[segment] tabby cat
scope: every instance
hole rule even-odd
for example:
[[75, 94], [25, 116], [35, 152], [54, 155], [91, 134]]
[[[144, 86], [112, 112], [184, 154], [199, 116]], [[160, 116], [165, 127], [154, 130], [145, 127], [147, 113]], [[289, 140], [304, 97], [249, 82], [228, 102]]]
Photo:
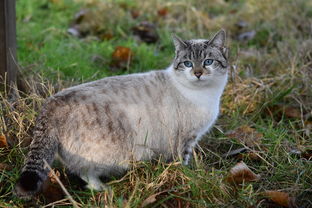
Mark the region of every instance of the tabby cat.
[[63, 164], [73, 173], [81, 177], [90, 189], [101, 190], [107, 188], [98, 177], [103, 176], [109, 177], [122, 174], [130, 167], [130, 161], [150, 160], [161, 157], [168, 161], [179, 159], [187, 164], [194, 146], [216, 121], [219, 111], [220, 98], [227, 81], [228, 55], [227, 50], [224, 46], [226, 34], [222, 29], [209, 40], [204, 39], [182, 40], [176, 36], [172, 37], [175, 47], [175, 57], [172, 64], [165, 70], [111, 77], [83, 84], [66, 89], [48, 98], [44, 104], [36, 122], [33, 139], [20, 177], [15, 187], [15, 191], [18, 196], [25, 198], [30, 197], [39, 191], [48, 174], [48, 170], [44, 162], [51, 164], [57, 153]]

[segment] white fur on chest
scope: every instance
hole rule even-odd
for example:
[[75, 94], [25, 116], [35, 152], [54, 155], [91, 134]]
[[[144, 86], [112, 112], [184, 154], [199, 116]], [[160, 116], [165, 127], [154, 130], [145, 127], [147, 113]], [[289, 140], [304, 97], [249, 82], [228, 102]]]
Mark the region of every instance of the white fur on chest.
[[197, 133], [197, 140], [204, 134], [207, 132], [217, 119], [219, 112], [220, 99], [227, 81], [227, 74], [223, 77], [217, 77], [211, 85], [203, 87], [190, 86], [181, 84], [175, 77], [173, 74], [173, 70], [170, 66], [167, 71], [171, 77], [172, 82], [173, 84], [181, 94], [185, 98], [197, 107], [196, 113], [200, 113], [199, 112], [203, 115], [197, 115], [197, 117], [202, 119], [205, 124]]

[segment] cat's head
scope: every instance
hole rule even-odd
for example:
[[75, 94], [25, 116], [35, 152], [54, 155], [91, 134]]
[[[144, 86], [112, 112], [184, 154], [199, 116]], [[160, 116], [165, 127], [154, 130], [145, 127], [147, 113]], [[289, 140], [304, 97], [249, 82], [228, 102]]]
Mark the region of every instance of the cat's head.
[[185, 41], [174, 35], [173, 40], [175, 46], [175, 50], [176, 54], [173, 63], [173, 71], [178, 81], [183, 84], [191, 87], [194, 86], [202, 87], [217, 84], [222, 81], [226, 80], [227, 76], [228, 60], [228, 49], [224, 47], [226, 35], [224, 30], [220, 30], [219, 32], [214, 35], [214, 37], [209, 40], [203, 39], [185, 40]]

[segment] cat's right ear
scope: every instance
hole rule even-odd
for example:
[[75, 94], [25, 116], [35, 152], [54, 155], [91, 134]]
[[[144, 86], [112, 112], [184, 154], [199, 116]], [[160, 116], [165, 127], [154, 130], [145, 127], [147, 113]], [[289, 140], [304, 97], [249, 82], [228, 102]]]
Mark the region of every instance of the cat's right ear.
[[175, 46], [175, 50], [177, 51], [182, 50], [187, 48], [187, 43], [182, 40], [177, 35], [173, 34], [172, 33], [172, 38]]

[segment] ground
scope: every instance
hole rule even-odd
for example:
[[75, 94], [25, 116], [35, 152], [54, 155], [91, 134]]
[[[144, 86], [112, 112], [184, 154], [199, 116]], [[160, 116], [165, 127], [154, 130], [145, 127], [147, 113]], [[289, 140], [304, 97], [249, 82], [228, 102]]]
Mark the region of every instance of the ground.
[[134, 163], [132, 168], [124, 177], [109, 181], [111, 191], [95, 192], [83, 189], [77, 180], [68, 174], [58, 162], [52, 167], [77, 205], [81, 207], [253, 207], [312, 207], [312, 36], [312, 2], [303, 0], [210, 0], [183, 0], [179, 1], [169, 0], [134, 1], [120, 0], [115, 1], [85, 0], [39, 0], [25, 1], [17, 0], [17, 49], [20, 74], [18, 84], [19, 96], [10, 97], [5, 89], [1, 89], [0, 130], [0, 207], [26, 207], [38, 205], [73, 206], [73, 202], [68, 199], [51, 173], [43, 192], [30, 201], [20, 200], [11, 192], [18, 177], [31, 137], [36, 116], [44, 99], [54, 93], [66, 87], [112, 75], [125, 74], [166, 68], [175, 56], [170, 34], [178, 34], [182, 39], [207, 38], [223, 27], [227, 33], [227, 44], [230, 49], [230, 79], [222, 99], [221, 115], [212, 131], [204, 137], [196, 151], [190, 166], [182, 166], [180, 162], [166, 163], [161, 161]]

